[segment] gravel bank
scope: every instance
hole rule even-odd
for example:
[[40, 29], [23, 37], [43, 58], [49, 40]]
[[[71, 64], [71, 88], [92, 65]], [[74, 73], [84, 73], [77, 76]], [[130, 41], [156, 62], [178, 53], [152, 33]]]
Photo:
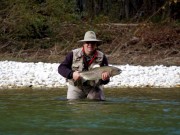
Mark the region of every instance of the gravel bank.
[[[66, 79], [59, 75], [57, 69], [59, 65], [59, 63], [44, 63], [40, 62], [36, 63], [26, 63], [10, 61], [0, 61], [0, 89], [11, 89], [31, 87], [34, 88], [54, 88], [65, 87], [67, 86]], [[180, 85], [180, 67], [178, 66], [173, 66], [167, 67], [162, 65], [145, 67], [145, 66], [120, 65], [119, 65], [112, 65], [121, 69], [122, 73], [119, 75], [112, 77], [110, 82], [107, 86], [106, 84], [105, 87], [155, 87], [160, 88], [179, 87]]]

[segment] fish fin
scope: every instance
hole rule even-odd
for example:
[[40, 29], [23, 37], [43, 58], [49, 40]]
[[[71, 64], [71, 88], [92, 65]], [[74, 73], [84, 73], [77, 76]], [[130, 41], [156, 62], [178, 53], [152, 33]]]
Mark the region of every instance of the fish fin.
[[94, 87], [95, 85], [95, 81], [93, 80], [87, 80], [83, 82], [83, 86], [89, 86]]
[[99, 86], [100, 82], [98, 78], [97, 80], [91, 81], [90, 80], [90, 85], [94, 87], [95, 87]]
[[99, 79], [95, 80], [95, 83], [98, 84], [99, 83]]
[[87, 79], [83, 78], [81, 78], [81, 82], [83, 83], [87, 81]]
[[93, 81], [89, 81], [89, 85], [93, 87], [95, 84], [95, 82]]

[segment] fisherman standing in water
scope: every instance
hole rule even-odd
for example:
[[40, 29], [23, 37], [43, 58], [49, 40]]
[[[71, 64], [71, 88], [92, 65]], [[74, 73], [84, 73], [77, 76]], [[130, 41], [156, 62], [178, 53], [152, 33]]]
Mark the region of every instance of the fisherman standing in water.
[[[88, 81], [83, 82], [80, 76], [79, 72], [91, 70], [93, 68], [98, 66], [102, 67], [103, 66], [108, 66], [108, 62], [106, 57], [101, 51], [97, 50], [97, 43], [102, 41], [96, 38], [96, 34], [92, 31], [87, 31], [85, 34], [84, 39], [79, 41], [79, 42], [83, 43], [83, 44], [82, 48], [80, 48], [73, 50], [69, 53], [67, 55], [64, 61], [59, 65], [58, 70], [59, 74], [68, 79], [69, 84], [68, 87], [67, 95], [67, 99], [71, 100], [78, 99], [86, 99], [84, 98], [99, 100], [105, 100], [103, 89], [102, 85], [109, 83], [110, 76], [109, 72], [103, 72], [101, 76], [101, 78], [95, 86], [91, 86]], [[78, 82], [79, 81], [78, 85], [74, 82]]]

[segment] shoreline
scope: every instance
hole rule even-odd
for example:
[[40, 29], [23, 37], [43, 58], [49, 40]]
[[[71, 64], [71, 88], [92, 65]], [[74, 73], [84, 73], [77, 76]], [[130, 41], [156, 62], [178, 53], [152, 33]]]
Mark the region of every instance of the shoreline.
[[[39, 62], [35, 63], [31, 62], [25, 62], [5, 61], [0, 61], [0, 89], [20, 89], [25, 88], [40, 89], [63, 88], [67, 87], [67, 84], [66, 79], [59, 75], [57, 70], [59, 65], [59, 63], [47, 63]], [[110, 81], [111, 82], [106, 85], [103, 86], [106, 88], [175, 88], [180, 87], [180, 66], [169, 66], [169, 67], [161, 65], [151, 66], [144, 66], [122, 65], [111, 65], [117, 67], [121, 69], [122, 70], [122, 74], [112, 77], [111, 77]]]

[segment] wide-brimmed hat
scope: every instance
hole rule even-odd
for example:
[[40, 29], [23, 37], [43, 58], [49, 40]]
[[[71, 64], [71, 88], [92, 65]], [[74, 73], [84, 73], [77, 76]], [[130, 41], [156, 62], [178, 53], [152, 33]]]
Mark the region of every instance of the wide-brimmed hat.
[[98, 39], [97, 40], [96, 35], [94, 31], [87, 31], [84, 36], [84, 39], [82, 40], [77, 41], [80, 42], [86, 42], [90, 41], [95, 42], [99, 42], [103, 41]]

